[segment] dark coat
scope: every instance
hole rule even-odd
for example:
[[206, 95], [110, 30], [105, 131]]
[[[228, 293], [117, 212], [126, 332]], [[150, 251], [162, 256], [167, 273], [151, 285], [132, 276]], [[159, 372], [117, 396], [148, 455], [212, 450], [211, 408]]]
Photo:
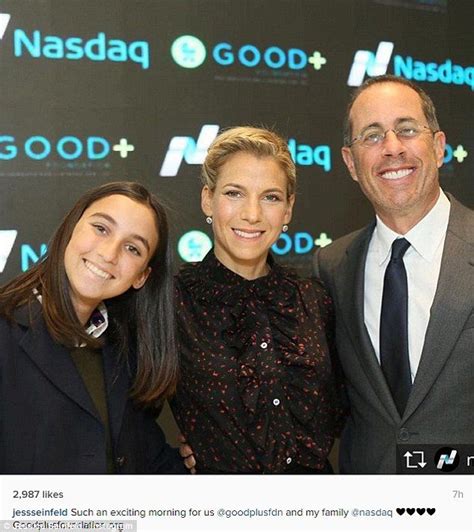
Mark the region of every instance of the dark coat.
[[[106, 443], [104, 426], [67, 349], [53, 341], [46, 328], [39, 305], [34, 305], [31, 321], [27, 306], [18, 310], [15, 324], [0, 318], [0, 474], [103, 474], [107, 472]], [[152, 413], [137, 408], [128, 398], [130, 379], [125, 368], [117, 370], [117, 356], [109, 346], [103, 348], [104, 374], [109, 412], [109, 420], [116, 472], [126, 474], [165, 473], [182, 473], [186, 471], [177, 451], [167, 445], [163, 432], [156, 423]]]

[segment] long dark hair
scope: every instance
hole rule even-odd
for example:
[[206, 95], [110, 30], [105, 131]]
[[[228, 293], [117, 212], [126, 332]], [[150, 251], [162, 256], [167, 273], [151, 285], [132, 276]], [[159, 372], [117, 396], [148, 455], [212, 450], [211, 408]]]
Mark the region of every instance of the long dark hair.
[[33, 292], [35, 288], [42, 296], [42, 313], [47, 327], [53, 339], [69, 348], [82, 343], [94, 348], [100, 347], [102, 341], [87, 335], [75, 312], [70, 295], [70, 287], [64, 265], [64, 254], [74, 229], [86, 209], [95, 202], [111, 195], [122, 195], [151, 208], [154, 213], [158, 235], [158, 245], [148, 264], [151, 272], [144, 286], [138, 290], [129, 289], [126, 293], [106, 301], [111, 329], [108, 334], [122, 357], [127, 358], [131, 352], [136, 355], [136, 366], [135, 379], [131, 392], [132, 397], [142, 403], [152, 403], [170, 396], [175, 390], [178, 372], [177, 350], [175, 340], [171, 254], [166, 213], [158, 199], [141, 184], [133, 182], [111, 182], [95, 188], [85, 193], [65, 217], [53, 236], [46, 256], [29, 270], [0, 288], [0, 315], [13, 320], [14, 311], [20, 306], [30, 304], [36, 297]]

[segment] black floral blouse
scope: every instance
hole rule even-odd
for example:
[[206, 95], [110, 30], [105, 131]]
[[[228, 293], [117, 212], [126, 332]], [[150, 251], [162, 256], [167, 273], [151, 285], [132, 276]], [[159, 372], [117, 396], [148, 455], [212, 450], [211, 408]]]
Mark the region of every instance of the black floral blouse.
[[184, 266], [177, 278], [176, 290], [181, 363], [181, 379], [172, 407], [179, 426], [194, 451], [198, 472], [215, 473], [267, 473], [316, 472], [326, 470], [328, 454], [341, 424], [343, 411], [340, 399], [341, 386], [330, 350], [332, 344], [333, 318], [332, 301], [318, 281], [300, 279], [294, 274], [269, 260], [272, 267], [268, 276], [249, 281], [234, 273], [219, 262], [211, 250], [202, 263]]

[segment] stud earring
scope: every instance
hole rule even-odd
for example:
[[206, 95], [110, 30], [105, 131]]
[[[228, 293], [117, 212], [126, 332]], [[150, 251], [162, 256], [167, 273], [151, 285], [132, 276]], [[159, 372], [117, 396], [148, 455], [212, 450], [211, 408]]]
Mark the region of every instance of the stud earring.
[[286, 224], [284, 224], [282, 228], [282, 232], [286, 233], [288, 230], [288, 225]]
[[207, 216], [206, 219], [207, 224], [212, 224], [213, 220], [214, 219], [210, 216]]

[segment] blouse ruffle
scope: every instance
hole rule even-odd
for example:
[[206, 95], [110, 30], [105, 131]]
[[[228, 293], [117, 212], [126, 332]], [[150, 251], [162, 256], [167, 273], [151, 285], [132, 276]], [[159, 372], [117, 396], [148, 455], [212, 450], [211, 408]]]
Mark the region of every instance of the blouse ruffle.
[[[211, 251], [203, 262], [196, 266], [189, 265], [182, 269], [179, 276], [179, 281], [183, 289], [190, 294], [193, 300], [204, 308], [226, 307], [232, 319], [221, 329], [222, 340], [233, 352], [237, 360], [237, 385], [240, 397], [246, 413], [247, 429], [260, 453], [264, 467], [272, 469], [273, 456], [271, 450], [283, 436], [296, 440], [300, 454], [307, 455], [303, 462], [310, 467], [318, 465], [318, 459], [326, 458], [333, 440], [332, 422], [328, 419], [322, 420], [318, 405], [322, 400], [322, 410], [326, 409], [332, 398], [327, 396], [327, 380], [331, 378], [331, 365], [326, 343], [320, 346], [320, 353], [308, 352], [305, 338], [300, 337], [296, 310], [308, 298], [329, 298], [319, 283], [312, 286], [308, 297], [308, 290], [301, 290], [303, 282], [313, 284], [309, 281], [302, 281], [292, 272], [279, 266], [270, 258], [271, 271], [268, 275], [254, 280], [246, 280], [228, 269], [217, 260]], [[291, 422], [288, 427], [289, 435], [273, 434], [271, 418], [276, 413], [271, 408], [272, 398], [269, 394], [269, 382], [274, 384], [276, 380], [283, 391]], [[276, 358], [273, 368], [264, 364], [258, 339], [261, 330], [258, 315], [267, 315], [272, 336], [273, 348]], [[326, 324], [323, 315], [318, 326], [323, 337]]]

